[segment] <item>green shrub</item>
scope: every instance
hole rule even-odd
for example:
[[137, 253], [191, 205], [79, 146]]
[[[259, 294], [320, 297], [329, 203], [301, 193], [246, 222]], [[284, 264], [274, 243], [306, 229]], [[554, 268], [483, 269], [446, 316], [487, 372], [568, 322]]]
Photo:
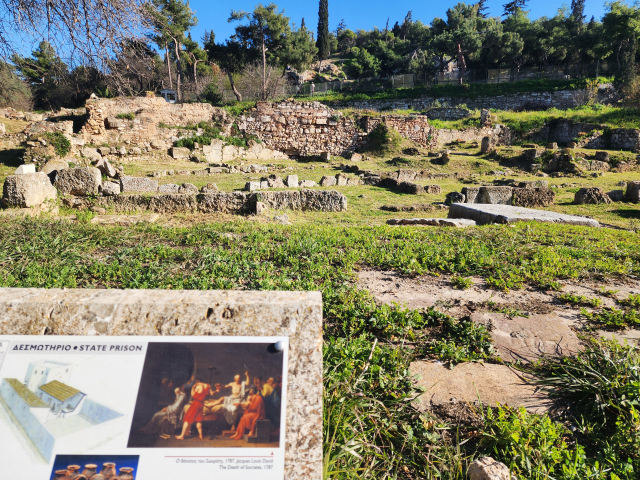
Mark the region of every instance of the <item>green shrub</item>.
[[70, 152], [71, 148], [71, 143], [62, 133], [58, 132], [45, 132], [42, 136], [46, 141], [54, 147], [56, 155], [63, 158]]
[[207, 86], [202, 93], [203, 100], [209, 103], [216, 105], [222, 103], [223, 97], [218, 88], [217, 84], [214, 82], [210, 82]]
[[135, 113], [131, 112], [127, 113], [121, 113], [116, 115], [116, 118], [126, 120], [134, 120], [135, 118]]
[[451, 279], [451, 283], [453, 287], [461, 290], [465, 290], [469, 288], [473, 285], [473, 280], [469, 278], [456, 275], [454, 275]]

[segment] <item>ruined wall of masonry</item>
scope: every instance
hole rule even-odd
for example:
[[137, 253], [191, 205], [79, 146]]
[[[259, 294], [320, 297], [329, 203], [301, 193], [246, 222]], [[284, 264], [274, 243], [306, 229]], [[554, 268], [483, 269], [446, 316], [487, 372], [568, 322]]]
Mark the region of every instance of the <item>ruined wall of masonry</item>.
[[[207, 103], [180, 104], [170, 104], [160, 97], [121, 97], [112, 99], [95, 98], [87, 100], [86, 107], [88, 118], [82, 129], [82, 133], [86, 141], [103, 141], [141, 143], [149, 142], [158, 139], [159, 132], [156, 127], [161, 123], [172, 126], [184, 126], [214, 119], [218, 120], [226, 118], [226, 112]], [[133, 120], [121, 119], [116, 118], [118, 114], [132, 114], [136, 115]]]
[[427, 116], [421, 115], [412, 116], [402, 115], [377, 116], [379, 117], [369, 116], [361, 117], [359, 123], [363, 130], [368, 134], [375, 129], [378, 124], [383, 123], [397, 131], [402, 137], [408, 139], [421, 146], [427, 148], [431, 148], [437, 145], [434, 139], [434, 129], [429, 125]]
[[342, 118], [340, 112], [333, 110], [318, 102], [296, 102], [286, 101], [278, 103], [258, 102], [257, 107], [250, 112], [240, 117], [238, 123], [240, 130], [248, 134], [255, 135], [262, 140], [265, 146], [273, 150], [279, 150], [291, 155], [315, 155], [326, 152], [336, 155], [344, 155], [348, 152], [353, 151], [362, 140], [366, 134], [361, 132], [353, 120]]

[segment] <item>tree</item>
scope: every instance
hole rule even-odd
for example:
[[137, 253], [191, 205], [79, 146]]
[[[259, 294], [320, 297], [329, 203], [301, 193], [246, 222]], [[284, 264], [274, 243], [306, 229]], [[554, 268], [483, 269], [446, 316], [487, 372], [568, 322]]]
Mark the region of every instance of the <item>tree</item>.
[[571, 15], [575, 24], [579, 26], [580, 30], [585, 20], [584, 12], [585, 0], [571, 0]]
[[328, 0], [319, 0], [319, 13], [316, 44], [318, 51], [318, 56], [319, 62], [318, 71], [320, 72], [322, 61], [328, 58], [330, 54], [329, 21]]
[[341, 19], [341, 20], [337, 27], [336, 28], [336, 37], [339, 38], [341, 32], [347, 30], [347, 25], [344, 19]]
[[81, 1], [63, 0], [5, 0], [0, 3], [0, 49], [6, 58], [31, 39], [46, 39], [54, 47], [67, 52], [82, 64], [105, 67], [112, 52], [125, 40], [140, 37], [141, 31], [146, 28], [144, 0], [85, 0]]
[[239, 73], [244, 69], [248, 62], [248, 53], [246, 48], [244, 48], [240, 42], [232, 39], [227, 40], [225, 44], [219, 46], [215, 42], [215, 35], [211, 34], [208, 38], [205, 32], [205, 37], [203, 40], [205, 50], [210, 61], [218, 65], [227, 75], [232, 90], [238, 101], [242, 102], [242, 96], [235, 84], [233, 75]]
[[609, 52], [615, 56], [618, 70], [622, 70], [622, 59], [625, 49], [630, 45], [640, 32], [640, 9], [635, 7], [631, 7], [619, 0], [608, 5], [609, 11], [603, 16], [604, 42], [609, 48]]
[[412, 11], [409, 11], [405, 17], [403, 23], [400, 27], [400, 36], [401, 36], [404, 41], [413, 23], [412, 18]]
[[528, 0], [513, 0], [503, 5], [504, 11], [503, 16], [509, 16], [514, 14], [518, 10], [523, 10]]
[[198, 21], [194, 14], [190, 9], [188, 0], [184, 3], [180, 0], [152, 0], [147, 9], [152, 20], [155, 32], [149, 36], [160, 48], [164, 48], [166, 54], [168, 67], [170, 76], [169, 51], [171, 48], [177, 71], [176, 84], [177, 99], [181, 101], [181, 85], [183, 77], [182, 60], [182, 48], [188, 39], [185, 35], [190, 28], [197, 25]]
[[42, 109], [55, 108], [61, 106], [61, 100], [60, 95], [53, 95], [53, 92], [57, 90], [63, 81], [69, 74], [68, 67], [60, 58], [51, 44], [43, 40], [31, 54], [31, 57], [25, 57], [15, 54], [12, 57], [12, 61], [15, 66], [18, 73], [27, 83], [31, 84], [35, 106]]
[[237, 42], [245, 51], [243, 57], [245, 64], [256, 61], [260, 62], [262, 66], [262, 97], [265, 101], [268, 96], [267, 87], [272, 68], [282, 63], [280, 57], [284, 50], [287, 42], [287, 37], [290, 31], [289, 17], [284, 16], [284, 11], [278, 12], [274, 3], [265, 6], [258, 4], [251, 13], [240, 11], [232, 11], [229, 21], [236, 21], [249, 20], [248, 25], [238, 25], [231, 38], [232, 42]]
[[301, 26], [300, 24], [300, 29], [306, 29], [305, 21], [304, 17], [302, 17]]
[[11, 65], [5, 62], [0, 62], [0, 108], [10, 107], [20, 110], [28, 111], [32, 108], [31, 97], [32, 95], [28, 83], [19, 77], [14, 71]]
[[488, 11], [488, 7], [486, 5], [486, 1], [488, 0], [479, 0], [477, 4], [478, 8], [478, 15], [483, 18], [487, 18], [490, 14], [486, 13]]
[[318, 50], [315, 43], [312, 38], [310, 32], [306, 28], [301, 26], [300, 29], [292, 31], [287, 38], [287, 40], [283, 54], [281, 56], [283, 68], [288, 64], [295, 70], [299, 72], [305, 70], [311, 64], [318, 54]]

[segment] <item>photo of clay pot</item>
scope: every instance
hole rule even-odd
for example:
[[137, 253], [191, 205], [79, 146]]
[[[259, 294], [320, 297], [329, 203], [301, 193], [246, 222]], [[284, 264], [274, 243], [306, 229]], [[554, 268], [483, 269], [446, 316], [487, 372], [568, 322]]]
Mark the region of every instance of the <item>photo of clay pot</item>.
[[139, 458], [137, 455], [57, 455], [54, 463], [50, 480], [135, 480], [137, 473]]
[[149, 344], [146, 356], [128, 443], [128, 448], [224, 448], [245, 447], [274, 449], [279, 447], [281, 422], [285, 400], [283, 396], [283, 353], [274, 349], [271, 343], [154, 343]]

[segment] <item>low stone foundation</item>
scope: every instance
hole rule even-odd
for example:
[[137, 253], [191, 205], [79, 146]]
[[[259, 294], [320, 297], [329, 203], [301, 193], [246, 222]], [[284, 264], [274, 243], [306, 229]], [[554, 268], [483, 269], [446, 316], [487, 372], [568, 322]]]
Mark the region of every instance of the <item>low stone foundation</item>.
[[342, 194], [334, 190], [295, 190], [291, 191], [263, 192], [256, 193], [242, 192], [222, 192], [202, 194], [123, 195], [108, 197], [98, 197], [93, 201], [82, 198], [82, 204], [75, 203], [76, 207], [86, 207], [93, 205], [106, 208], [110, 208], [119, 213], [125, 212], [148, 211], [159, 213], [175, 213], [192, 212], [238, 214], [251, 214], [256, 213], [256, 204], [260, 202], [265, 204], [269, 209], [282, 210], [286, 209], [305, 211], [341, 212], [347, 210], [347, 198]]

